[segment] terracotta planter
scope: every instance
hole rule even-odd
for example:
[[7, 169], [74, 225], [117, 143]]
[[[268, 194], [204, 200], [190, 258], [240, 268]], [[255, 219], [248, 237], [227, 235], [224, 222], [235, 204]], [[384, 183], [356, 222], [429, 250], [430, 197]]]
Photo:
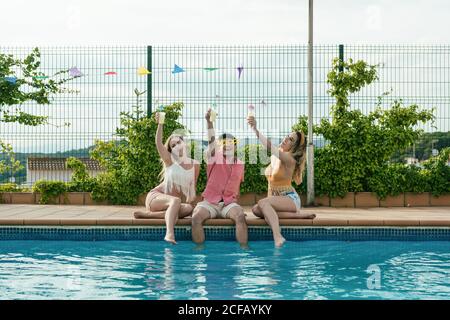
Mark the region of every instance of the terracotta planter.
[[388, 196], [384, 199], [380, 199], [380, 206], [383, 207], [404, 207], [405, 205], [405, 197], [403, 193], [400, 194], [396, 196]]
[[[60, 204], [60, 196], [55, 196], [57, 197], [50, 197], [48, 203], [49, 204]], [[40, 204], [39, 202], [41, 198], [41, 193], [35, 193], [35, 198], [34, 203], [36, 204]]]
[[302, 207], [306, 206], [307, 202], [307, 195], [303, 194], [299, 194], [301, 202], [301, 207]]
[[7, 204], [11, 203], [11, 193], [7, 192], [2, 192], [4, 193], [0, 193], [0, 204]]
[[60, 200], [59, 198], [60, 204], [77, 205], [84, 205], [84, 192], [68, 192], [70, 193], [66, 193], [66, 195], [60, 195]]
[[140, 206], [145, 206], [145, 203], [146, 197], [148, 193], [144, 193], [142, 194], [138, 197], [137, 205], [138, 204]]
[[108, 205], [108, 201], [94, 201], [92, 198], [91, 193], [86, 192], [85, 194], [84, 192], [84, 204], [87, 205]]
[[450, 194], [443, 194], [438, 197], [434, 197], [432, 194], [430, 197], [430, 202], [431, 206], [450, 206]]
[[380, 205], [379, 199], [377, 195], [375, 193], [369, 192], [358, 192], [356, 193], [355, 194], [355, 207], [379, 207]]
[[352, 209], [355, 205], [355, 197], [354, 192], [348, 192], [342, 199], [341, 197], [331, 198], [330, 205], [332, 207], [352, 207]]
[[10, 198], [11, 204], [34, 204], [35, 202], [35, 195], [34, 193], [24, 192], [11, 192], [10, 194]]
[[255, 196], [255, 204], [260, 200], [266, 198], [267, 196], [267, 192], [263, 193], [256, 193]]
[[430, 206], [430, 193], [412, 193], [409, 192], [405, 193], [405, 206], [408, 207], [413, 207]]
[[329, 207], [330, 205], [330, 198], [326, 195], [322, 195], [324, 196], [319, 196], [315, 197], [315, 204], [318, 206], [324, 206]]
[[239, 196], [238, 203], [242, 206], [252, 206], [254, 205], [256, 200], [256, 196], [255, 193], [245, 193], [247, 194], [242, 194]]

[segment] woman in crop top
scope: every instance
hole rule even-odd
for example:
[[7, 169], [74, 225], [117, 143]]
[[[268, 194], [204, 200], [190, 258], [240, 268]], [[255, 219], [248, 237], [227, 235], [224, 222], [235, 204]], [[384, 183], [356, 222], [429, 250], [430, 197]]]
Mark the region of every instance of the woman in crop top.
[[279, 219], [311, 219], [315, 218], [315, 214], [304, 214], [300, 213], [301, 201], [299, 196], [292, 185], [292, 179], [297, 185], [301, 184], [306, 161], [306, 137], [303, 132], [299, 131], [292, 132], [286, 136], [278, 147], [272, 145], [272, 143], [263, 135], [257, 130], [255, 117], [249, 116], [247, 119], [248, 123], [253, 129], [263, 146], [269, 150], [271, 154], [271, 164], [265, 169], [265, 174], [268, 181], [268, 197], [260, 200], [252, 209], [253, 213], [257, 216], [265, 219], [272, 229], [275, 245], [281, 247], [286, 240], [281, 234], [279, 223]]
[[[134, 212], [135, 218], [156, 218], [160, 219], [164, 218], [166, 223], [166, 234], [164, 240], [171, 243], [176, 244], [174, 232], [174, 227], [178, 219], [188, 216], [192, 213], [193, 209], [192, 204], [196, 197], [196, 182], [198, 178], [200, 167], [199, 162], [188, 157], [186, 145], [181, 135], [173, 134], [169, 137], [164, 145], [162, 144], [163, 130], [163, 124], [158, 124], [156, 135], [156, 146], [162, 162], [162, 169], [160, 176], [162, 182], [148, 193], [145, 202], [146, 212], [138, 211]], [[159, 123], [158, 118], [159, 114], [155, 113], [156, 122]]]

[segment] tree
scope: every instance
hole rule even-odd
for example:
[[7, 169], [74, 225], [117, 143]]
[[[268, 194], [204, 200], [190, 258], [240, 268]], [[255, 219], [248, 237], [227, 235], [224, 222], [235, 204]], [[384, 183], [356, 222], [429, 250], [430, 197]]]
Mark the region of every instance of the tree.
[[[63, 84], [75, 78], [73, 77], [63, 77], [63, 75], [68, 74], [69, 70], [58, 71], [54, 75], [50, 77], [39, 71], [40, 64], [40, 52], [38, 48], [34, 48], [30, 54], [22, 60], [14, 58], [11, 54], [4, 54], [0, 53], [0, 122], [16, 122], [22, 124], [35, 126], [47, 123], [48, 117], [33, 115], [22, 110], [21, 105], [26, 102], [30, 101], [34, 101], [40, 104], [50, 104], [50, 95], [54, 94], [68, 92], [77, 92], [63, 87]], [[13, 108], [15, 112], [11, 112]]]
[[[75, 92], [77, 91], [66, 89], [62, 85], [75, 77], [64, 77], [64, 75], [69, 73], [69, 70], [62, 70], [49, 77], [38, 70], [40, 66], [40, 52], [38, 48], [34, 48], [30, 54], [22, 60], [13, 57], [13, 55], [0, 53], [0, 123], [17, 123], [32, 126], [36, 126], [44, 124], [48, 124], [48, 117], [45, 116], [33, 115], [22, 110], [22, 104], [26, 102], [33, 101], [39, 104], [49, 104], [51, 95], [66, 92]], [[21, 169], [20, 164], [15, 160], [11, 145], [2, 142], [0, 136], [0, 154], [6, 154], [9, 159], [9, 164], [4, 160], [0, 161], [0, 174], [9, 170], [14, 172]], [[66, 122], [65, 125], [71, 125]]]

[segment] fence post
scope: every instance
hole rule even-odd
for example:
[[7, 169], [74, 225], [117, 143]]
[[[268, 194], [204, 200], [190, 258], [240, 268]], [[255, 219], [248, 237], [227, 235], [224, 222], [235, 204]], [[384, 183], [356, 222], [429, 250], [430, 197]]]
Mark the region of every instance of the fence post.
[[[340, 62], [343, 62], [344, 60], [344, 45], [340, 44], [339, 47], [339, 58]], [[339, 67], [339, 71], [342, 72], [343, 72], [343, 67], [341, 64]]]
[[150, 117], [152, 113], [152, 46], [147, 46], [147, 68], [150, 72], [147, 76], [147, 117]]
[[308, 49], [307, 53], [308, 73], [307, 71], [308, 77], [308, 119], [307, 152], [307, 205], [311, 206], [315, 204], [315, 197], [314, 174], [314, 159], [313, 128], [314, 113], [313, 112], [313, 43], [313, 0], [309, 0], [309, 8], [308, 31]]

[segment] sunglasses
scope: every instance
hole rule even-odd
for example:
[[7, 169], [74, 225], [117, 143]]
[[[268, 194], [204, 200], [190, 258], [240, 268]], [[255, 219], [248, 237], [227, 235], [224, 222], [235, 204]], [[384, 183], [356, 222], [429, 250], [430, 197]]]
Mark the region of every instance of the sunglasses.
[[239, 140], [235, 138], [235, 139], [228, 138], [226, 139], [222, 139], [218, 140], [218, 144], [221, 145], [228, 145], [233, 144], [237, 145], [239, 142]]

